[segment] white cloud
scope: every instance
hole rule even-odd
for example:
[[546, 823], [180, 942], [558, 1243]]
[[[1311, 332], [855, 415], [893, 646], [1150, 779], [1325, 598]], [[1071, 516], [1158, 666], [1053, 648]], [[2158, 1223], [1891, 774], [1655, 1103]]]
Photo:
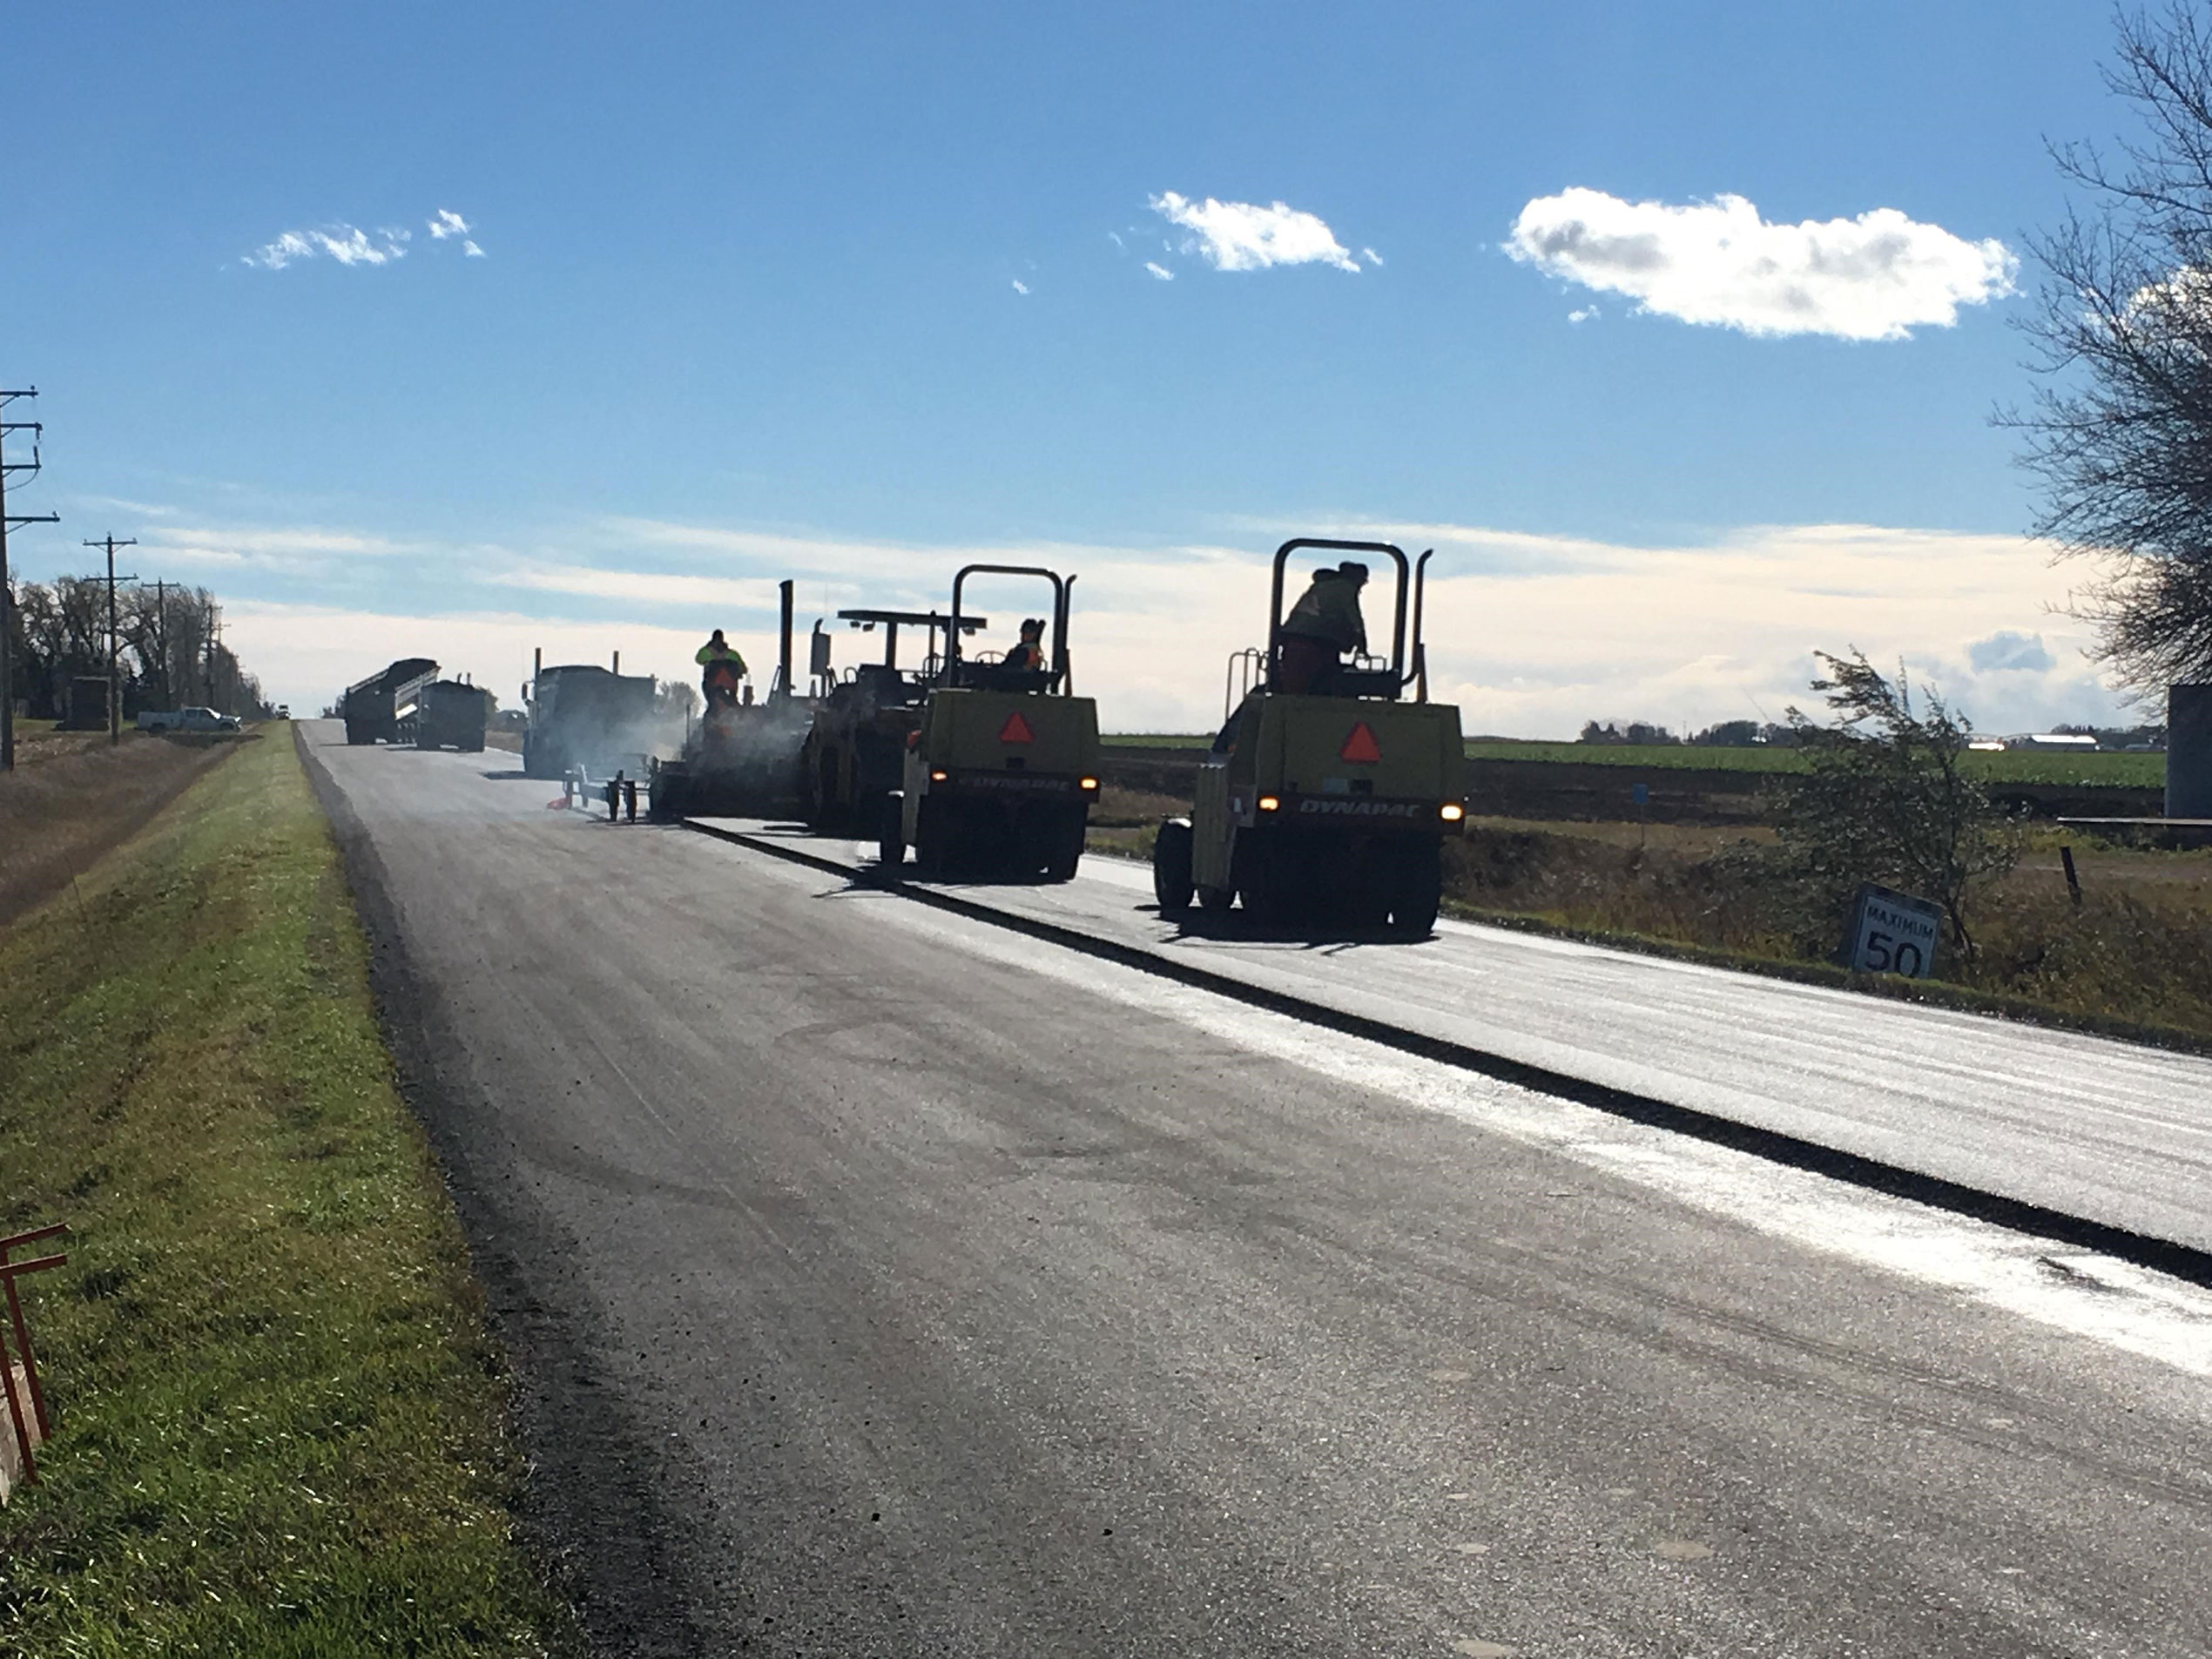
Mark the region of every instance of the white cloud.
[[1643, 311], [1764, 336], [1816, 334], [1854, 340], [1904, 340], [1916, 325], [1951, 326], [1961, 305], [1979, 304], [2012, 293], [2018, 260], [2000, 240], [1969, 241], [1891, 208], [1874, 209], [1854, 219], [1769, 225], [1749, 200], [1730, 193], [1686, 206], [1625, 200], [1579, 186], [1528, 202], [1516, 220], [1505, 252], [1555, 277], [1633, 298]]
[[2017, 671], [2040, 673], [2055, 667], [2055, 660], [2048, 651], [2040, 633], [2028, 635], [2012, 631], [2003, 631], [1968, 645], [1967, 657], [1973, 669], [1981, 671]]
[[1379, 268], [1384, 266], [1385, 262], [1381, 256], [1372, 247], [1363, 246], [1360, 250], [1360, 256], [1371, 265]]
[[405, 258], [410, 234], [406, 230], [379, 229], [374, 239], [359, 227], [341, 224], [308, 231], [289, 231], [242, 259], [245, 264], [274, 271], [300, 260], [327, 257], [344, 266], [384, 266]]
[[[406, 257], [413, 233], [403, 226], [379, 226], [373, 233], [349, 224], [341, 223], [306, 231], [289, 231], [242, 258], [243, 264], [275, 272], [298, 261], [327, 258], [344, 266], [385, 266]], [[464, 257], [485, 258], [482, 246], [466, 234], [472, 227], [460, 214], [442, 208], [427, 223], [431, 239], [437, 242], [460, 236]]]
[[1147, 261], [1143, 268], [1157, 280], [1163, 281], [1174, 281], [1177, 275], [1173, 271], [1154, 261]]
[[732, 606], [752, 610], [770, 610], [779, 603], [775, 583], [765, 577], [736, 577], [607, 569], [594, 566], [524, 563], [483, 576], [480, 579], [492, 585], [627, 602], [635, 606]]
[[[621, 649], [626, 669], [688, 679], [698, 640], [722, 625], [756, 665], [773, 659], [776, 580], [797, 577], [800, 628], [853, 604], [942, 605], [952, 571], [970, 561], [1042, 565], [1079, 574], [1074, 639], [1082, 685], [1113, 730], [1209, 730], [1221, 719], [1219, 665], [1264, 634], [1268, 555], [1290, 533], [1393, 541], [1412, 551], [1433, 545], [1427, 628], [1434, 693], [1459, 704], [1468, 732], [1568, 738], [1588, 718], [1649, 718], [1679, 729], [1818, 705], [1807, 686], [1816, 651], [1861, 647], [1880, 664], [1903, 659], [1990, 732], [2047, 730], [2058, 721], [2118, 718], [2123, 710], [2083, 655], [2087, 631], [2048, 612], [2063, 597], [2043, 550], [2021, 537], [1849, 525], [1755, 527], [1706, 543], [1649, 547], [1460, 525], [1346, 521], [1236, 525], [1231, 544], [888, 543], [641, 519], [610, 519], [571, 530], [557, 552], [525, 557], [506, 549], [393, 542], [327, 529], [192, 530], [182, 543], [223, 563], [226, 616], [246, 604], [259, 619], [245, 658], [282, 701], [313, 706], [364, 672], [356, 658], [409, 654], [409, 609], [427, 653], [496, 685], [526, 675], [533, 644], [587, 661]], [[1024, 585], [985, 586], [972, 599], [997, 625], [1037, 608]], [[360, 620], [327, 609], [333, 569], [374, 592]], [[840, 665], [880, 646], [832, 625]], [[1386, 594], [1369, 603], [1370, 622], [1387, 617]]]
[[1355, 274], [1361, 268], [1321, 219], [1278, 201], [1267, 206], [1211, 199], [1196, 204], [1171, 191], [1150, 198], [1150, 206], [1170, 222], [1195, 233], [1186, 250], [1200, 254], [1217, 270], [1233, 272], [1258, 270], [1278, 265], [1323, 263]]
[[1028, 295], [1030, 292], [1028, 287], [1018, 279], [1012, 279], [1012, 287], [1018, 294]]
[[1572, 324], [1578, 325], [1598, 318], [1602, 314], [1595, 306], [1573, 310], [1568, 315], [1568, 320]]

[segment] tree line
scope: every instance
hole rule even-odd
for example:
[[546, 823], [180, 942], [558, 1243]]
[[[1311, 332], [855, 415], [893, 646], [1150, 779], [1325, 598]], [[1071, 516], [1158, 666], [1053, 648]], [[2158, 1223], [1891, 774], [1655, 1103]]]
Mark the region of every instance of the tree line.
[[[218, 601], [208, 589], [158, 583], [118, 590], [116, 605], [118, 676], [124, 715], [197, 705], [246, 718], [269, 714], [260, 684], [219, 639]], [[68, 713], [71, 682], [78, 677], [105, 678], [108, 672], [108, 590], [104, 578], [64, 577], [50, 583], [10, 582], [4, 608], [10, 632], [12, 681], [7, 691], [30, 718], [63, 718]]]

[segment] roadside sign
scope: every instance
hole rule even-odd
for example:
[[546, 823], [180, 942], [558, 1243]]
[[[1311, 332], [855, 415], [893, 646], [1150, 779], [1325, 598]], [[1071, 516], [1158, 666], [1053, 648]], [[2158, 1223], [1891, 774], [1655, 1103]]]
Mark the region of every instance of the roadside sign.
[[1855, 972], [1896, 973], [1909, 978], [1926, 978], [1932, 971], [1942, 918], [1941, 907], [1923, 900], [1870, 883], [1863, 886], [1853, 906], [1845, 941], [1847, 963]]

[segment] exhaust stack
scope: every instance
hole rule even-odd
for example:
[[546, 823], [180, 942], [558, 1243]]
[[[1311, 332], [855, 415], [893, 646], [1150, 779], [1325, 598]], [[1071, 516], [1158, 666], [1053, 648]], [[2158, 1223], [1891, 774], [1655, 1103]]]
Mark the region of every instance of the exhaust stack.
[[794, 581], [786, 578], [779, 584], [780, 610], [779, 671], [771, 695], [780, 699], [787, 699], [792, 694]]

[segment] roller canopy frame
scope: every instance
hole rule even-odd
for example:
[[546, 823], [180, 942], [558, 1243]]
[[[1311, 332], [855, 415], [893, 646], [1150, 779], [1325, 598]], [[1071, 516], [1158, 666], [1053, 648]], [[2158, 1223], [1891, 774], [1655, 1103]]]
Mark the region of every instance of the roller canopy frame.
[[952, 619], [955, 624], [941, 676], [941, 684], [953, 685], [960, 660], [957, 638], [961, 631], [974, 632], [974, 627], [961, 629], [963, 589], [969, 576], [989, 575], [1037, 577], [1049, 583], [1054, 593], [1049, 623], [1051, 632], [1049, 658], [1052, 664], [1048, 690], [1062, 691], [1068, 679], [1067, 637], [1072, 588], [1076, 577], [1064, 577], [1046, 567], [974, 563], [962, 567], [954, 576], [952, 596]]
[[[1411, 563], [1403, 550], [1391, 543], [1301, 537], [1285, 542], [1276, 551], [1272, 566], [1267, 662], [1271, 683], [1281, 642], [1285, 568], [1291, 555], [1304, 550], [1386, 555], [1397, 570], [1389, 671], [1396, 688], [1393, 696], [1418, 682], [1420, 701], [1427, 701], [1425, 645], [1421, 637], [1426, 566], [1435, 550], [1429, 549]], [[1410, 598], [1412, 624], [1409, 670], [1408, 611]]]

